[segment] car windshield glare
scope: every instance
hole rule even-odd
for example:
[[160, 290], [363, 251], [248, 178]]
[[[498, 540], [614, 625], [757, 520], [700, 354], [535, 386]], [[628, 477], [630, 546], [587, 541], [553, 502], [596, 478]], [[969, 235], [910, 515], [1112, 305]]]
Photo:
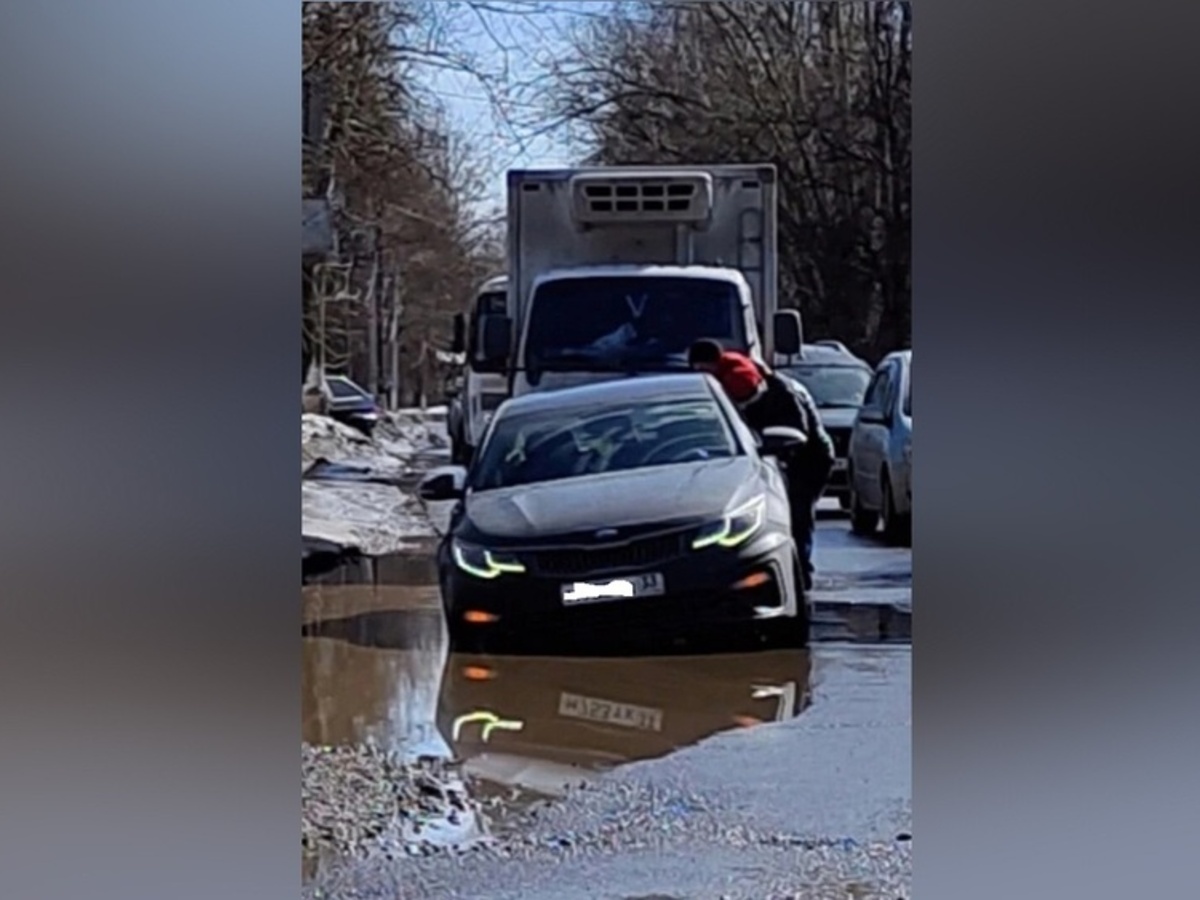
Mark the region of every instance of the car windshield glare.
[[471, 489], [483, 491], [606, 473], [732, 457], [739, 454], [738, 444], [718, 405], [711, 400], [690, 399], [681, 401], [616, 405], [570, 410], [547, 410], [509, 415], [497, 422], [472, 474]]

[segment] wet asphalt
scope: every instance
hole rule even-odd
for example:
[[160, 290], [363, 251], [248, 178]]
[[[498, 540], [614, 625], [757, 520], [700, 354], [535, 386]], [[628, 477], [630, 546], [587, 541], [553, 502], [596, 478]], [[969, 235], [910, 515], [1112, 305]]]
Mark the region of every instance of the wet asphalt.
[[[311, 897], [612, 898], [627, 900], [735, 897], [906, 897], [911, 848], [911, 551], [851, 535], [844, 517], [826, 511], [817, 527], [817, 618], [808, 649], [697, 645], [628, 657], [615, 654], [563, 657], [458, 654], [449, 647], [434, 575], [431, 538], [391, 557], [345, 559], [303, 588], [302, 741], [316, 746], [373, 743], [412, 755], [459, 759], [475, 794], [486, 801], [484, 817], [496, 844], [484, 852], [322, 866], [308, 878], [304, 893]], [[434, 509], [435, 526], [446, 511]]]

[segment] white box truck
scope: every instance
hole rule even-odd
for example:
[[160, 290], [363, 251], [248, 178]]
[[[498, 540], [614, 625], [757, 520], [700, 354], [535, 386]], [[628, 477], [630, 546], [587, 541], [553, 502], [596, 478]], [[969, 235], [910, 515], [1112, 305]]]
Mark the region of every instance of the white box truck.
[[508, 172], [508, 305], [506, 313], [482, 317], [483, 359], [496, 366], [503, 359], [512, 395], [619, 377], [685, 368], [688, 348], [698, 338], [714, 338], [763, 362], [798, 351], [801, 339], [799, 314], [778, 309], [776, 241], [777, 178], [772, 165], [716, 165], [680, 167], [614, 167], [553, 170], [517, 170]]

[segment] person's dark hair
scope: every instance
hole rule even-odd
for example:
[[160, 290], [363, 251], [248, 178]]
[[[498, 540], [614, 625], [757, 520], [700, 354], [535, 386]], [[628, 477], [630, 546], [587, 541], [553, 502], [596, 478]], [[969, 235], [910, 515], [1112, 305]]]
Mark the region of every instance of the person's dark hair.
[[720, 343], [711, 339], [700, 339], [693, 343], [689, 349], [688, 356], [688, 365], [705, 364], [715, 364], [719, 362], [723, 353], [723, 349]]

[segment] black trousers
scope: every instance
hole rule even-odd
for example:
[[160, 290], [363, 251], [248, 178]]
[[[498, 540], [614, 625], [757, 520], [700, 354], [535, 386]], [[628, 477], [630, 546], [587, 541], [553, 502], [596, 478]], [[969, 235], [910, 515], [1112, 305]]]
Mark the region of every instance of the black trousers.
[[812, 561], [816, 520], [816, 506], [817, 500], [806, 493], [789, 493], [789, 504], [791, 511], [793, 536], [799, 551], [805, 590], [811, 589], [814, 569]]
[[[812, 588], [814, 537], [816, 522], [816, 508], [829, 473], [823, 473], [825, 477], [819, 477], [811, 465], [805, 468], [805, 459], [796, 459], [785, 462], [784, 470], [792, 521], [792, 532], [799, 552], [805, 591]], [[802, 478], [796, 477], [799, 472], [803, 472], [810, 477]]]

